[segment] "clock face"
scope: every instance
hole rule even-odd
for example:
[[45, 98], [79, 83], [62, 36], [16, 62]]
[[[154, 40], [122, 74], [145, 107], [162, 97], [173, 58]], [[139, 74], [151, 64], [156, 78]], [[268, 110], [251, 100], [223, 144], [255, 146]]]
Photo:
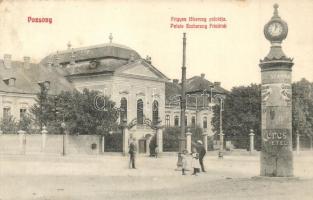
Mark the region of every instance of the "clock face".
[[268, 31], [271, 36], [278, 36], [283, 32], [283, 28], [281, 24], [277, 22], [273, 22], [275, 23], [270, 24], [268, 28]]

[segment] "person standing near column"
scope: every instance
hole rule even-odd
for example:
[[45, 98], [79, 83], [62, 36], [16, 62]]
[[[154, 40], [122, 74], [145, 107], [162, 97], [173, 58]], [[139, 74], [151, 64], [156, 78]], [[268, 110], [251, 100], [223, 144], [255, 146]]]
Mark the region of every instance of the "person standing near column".
[[130, 159], [129, 168], [137, 169], [136, 168], [135, 164], [136, 154], [137, 148], [135, 142], [135, 140], [133, 139], [130, 144], [129, 147], [129, 151]]
[[201, 140], [199, 140], [197, 141], [198, 145], [199, 158], [199, 162], [201, 167], [202, 172], [206, 172], [204, 166], [203, 160], [206, 153], [205, 147], [204, 146]]

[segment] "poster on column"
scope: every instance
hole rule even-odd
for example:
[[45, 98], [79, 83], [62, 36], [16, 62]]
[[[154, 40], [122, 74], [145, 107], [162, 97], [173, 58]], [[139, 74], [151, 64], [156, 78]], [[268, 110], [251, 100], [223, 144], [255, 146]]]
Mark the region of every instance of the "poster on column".
[[[313, 0], [222, 0], [168, 0], [101, 0], [0, 0], [0, 200], [9, 199], [27, 200], [32, 199], [143, 199], [229, 199], [240, 200], [244, 197], [248, 199], [310, 199], [313, 195], [313, 69]], [[293, 162], [292, 174], [300, 180], [258, 180], [262, 148], [270, 151], [266, 170], [275, 173], [274, 167]], [[293, 161], [285, 160], [281, 152], [291, 153], [291, 148], [294, 152]]]

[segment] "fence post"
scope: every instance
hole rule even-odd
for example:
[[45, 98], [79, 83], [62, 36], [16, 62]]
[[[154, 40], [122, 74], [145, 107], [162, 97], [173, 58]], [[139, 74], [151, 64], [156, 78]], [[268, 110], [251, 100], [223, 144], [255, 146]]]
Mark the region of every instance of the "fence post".
[[41, 151], [44, 152], [46, 144], [46, 136], [48, 132], [46, 129], [48, 128], [45, 126], [43, 126], [43, 130], [41, 131], [42, 135], [42, 136]]
[[297, 156], [299, 154], [300, 150], [300, 135], [298, 132], [296, 135], [296, 150]]
[[25, 154], [26, 152], [26, 138], [25, 131], [21, 130], [18, 131], [18, 132], [20, 140], [20, 146], [21, 154]]
[[163, 126], [161, 124], [162, 121], [159, 118], [158, 121], [156, 128], [157, 129], [156, 132], [157, 135], [156, 136], [158, 148], [158, 153], [162, 153], [163, 151], [163, 128], [162, 130]]
[[250, 154], [252, 154], [254, 150], [254, 134], [255, 136], [253, 129], [250, 129], [250, 135], [249, 133], [250, 139]]
[[188, 152], [189, 154], [191, 151], [191, 137], [192, 133], [188, 130], [186, 134], [186, 149]]
[[101, 153], [104, 153], [105, 149], [105, 137], [103, 134], [101, 137]]
[[126, 156], [127, 156], [128, 152], [128, 148], [129, 136], [127, 122], [126, 118], [125, 120], [124, 118], [121, 125], [123, 137], [123, 155]]

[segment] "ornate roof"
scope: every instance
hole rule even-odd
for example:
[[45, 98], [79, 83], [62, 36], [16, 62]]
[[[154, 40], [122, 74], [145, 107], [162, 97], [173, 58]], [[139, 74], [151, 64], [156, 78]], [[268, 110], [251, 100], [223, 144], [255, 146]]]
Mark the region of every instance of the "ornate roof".
[[70, 48], [66, 50], [62, 51], [55, 52], [45, 57], [40, 63], [46, 65], [50, 62], [53, 63], [63, 64], [67, 64], [74, 60], [77, 62], [99, 59], [110, 58], [118, 59], [127, 60], [131, 58], [135, 60], [141, 58], [139, 54], [134, 50], [126, 46], [114, 43], [106, 43], [104, 44], [84, 47], [78, 48]]

